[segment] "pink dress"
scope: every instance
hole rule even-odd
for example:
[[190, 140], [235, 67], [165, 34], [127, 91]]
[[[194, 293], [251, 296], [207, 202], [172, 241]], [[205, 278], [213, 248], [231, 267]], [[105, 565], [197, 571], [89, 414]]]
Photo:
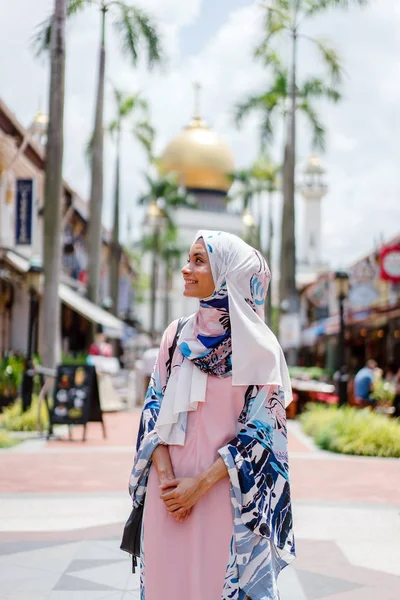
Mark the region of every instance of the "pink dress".
[[[182, 523], [177, 522], [167, 511], [161, 499], [156, 469], [153, 465], [150, 471], [146, 497], [144, 516], [145, 600], [219, 600], [222, 594], [233, 530], [233, 519], [229, 478], [222, 479], [205, 494], [193, 508], [188, 518]], [[197, 411], [188, 412], [185, 446], [169, 446], [175, 477], [188, 477], [197, 475], [212, 465], [218, 457], [218, 450], [237, 435], [238, 418], [243, 408], [244, 387], [232, 387], [230, 376], [224, 379], [208, 376], [206, 402], [199, 405]]]

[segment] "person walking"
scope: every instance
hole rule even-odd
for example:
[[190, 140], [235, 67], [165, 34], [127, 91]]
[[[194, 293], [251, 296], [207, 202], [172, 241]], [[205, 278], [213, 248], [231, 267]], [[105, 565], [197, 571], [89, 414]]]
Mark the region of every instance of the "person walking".
[[295, 558], [295, 550], [289, 477], [285, 407], [291, 402], [290, 378], [282, 350], [276, 338], [264, 322], [264, 304], [270, 277], [269, 269], [261, 254], [234, 235], [223, 232], [199, 231], [191, 248], [187, 263], [182, 270], [185, 296], [200, 299], [199, 308], [186, 322], [175, 321], [165, 331], [143, 409], [136, 449], [136, 456], [130, 479], [130, 493], [135, 507], [145, 502], [141, 542], [141, 600], [279, 600], [277, 579], [281, 570]]

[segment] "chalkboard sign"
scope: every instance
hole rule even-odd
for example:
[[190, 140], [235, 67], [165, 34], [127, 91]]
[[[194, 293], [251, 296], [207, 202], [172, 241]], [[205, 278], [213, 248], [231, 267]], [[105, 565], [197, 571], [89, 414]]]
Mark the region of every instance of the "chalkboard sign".
[[86, 440], [86, 424], [89, 422], [101, 422], [103, 429], [103, 436], [106, 438], [102, 412], [100, 404], [99, 389], [95, 367], [85, 364], [80, 365], [62, 365], [58, 366], [55, 384], [53, 406], [50, 412], [50, 425], [58, 424], [75, 425], [84, 425], [84, 432], [83, 439]]

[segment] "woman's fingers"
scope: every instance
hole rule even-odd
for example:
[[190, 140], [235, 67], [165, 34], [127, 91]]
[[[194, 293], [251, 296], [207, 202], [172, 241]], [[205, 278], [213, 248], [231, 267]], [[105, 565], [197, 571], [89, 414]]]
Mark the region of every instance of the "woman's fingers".
[[163, 491], [173, 487], [174, 488], [178, 486], [180, 482], [181, 481], [177, 479], [173, 479], [159, 486], [159, 489], [163, 490]]

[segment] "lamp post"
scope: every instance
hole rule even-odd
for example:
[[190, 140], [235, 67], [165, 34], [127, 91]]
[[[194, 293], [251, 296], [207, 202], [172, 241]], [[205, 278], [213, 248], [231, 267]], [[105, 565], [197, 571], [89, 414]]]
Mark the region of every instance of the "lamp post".
[[22, 400], [23, 410], [25, 411], [30, 407], [32, 400], [34, 371], [32, 357], [36, 340], [35, 335], [37, 336], [37, 327], [39, 303], [39, 292], [42, 268], [40, 259], [31, 258], [30, 265], [27, 275], [27, 279], [29, 294], [29, 310], [28, 333], [28, 341], [25, 368], [22, 385]]
[[336, 272], [334, 277], [336, 294], [339, 304], [340, 327], [339, 332], [338, 350], [337, 359], [339, 371], [339, 406], [347, 405], [347, 387], [348, 377], [345, 356], [345, 332], [344, 309], [344, 300], [347, 298], [349, 290], [349, 278], [347, 273], [342, 271]]
[[161, 228], [164, 218], [164, 213], [161, 207], [163, 203], [163, 198], [157, 202], [154, 198], [147, 209], [147, 218], [152, 230], [152, 269], [151, 290], [150, 313], [150, 330], [153, 341], [156, 335], [156, 296], [158, 280], [158, 262], [159, 244]]

